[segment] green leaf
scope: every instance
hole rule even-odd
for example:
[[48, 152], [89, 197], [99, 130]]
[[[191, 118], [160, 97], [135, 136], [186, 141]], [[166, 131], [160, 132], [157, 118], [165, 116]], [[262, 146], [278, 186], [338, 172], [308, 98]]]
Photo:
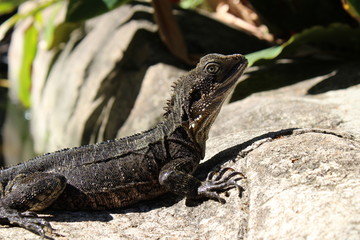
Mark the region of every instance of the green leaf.
[[205, 1], [203, 0], [181, 0], [179, 5], [181, 5], [179, 6], [185, 9], [194, 9], [198, 6], [200, 5]]
[[3, 40], [3, 39], [8, 31], [21, 19], [21, 15], [20, 14], [16, 14], [14, 15], [8, 19], [3, 23], [1, 24], [0, 29], [0, 41]]
[[67, 12], [66, 21], [72, 22], [83, 21], [93, 17], [97, 16], [115, 8], [129, 1], [130, 0], [69, 0], [69, 2]]
[[276, 46], [272, 47], [255, 52], [245, 55], [248, 61], [248, 65], [251, 66], [257, 61], [263, 59], [273, 59], [277, 57], [282, 51], [284, 47], [282, 46]]
[[[248, 0], [252, 7], [261, 18], [261, 20], [269, 29], [269, 31], [277, 37], [283, 39], [288, 39], [294, 34], [315, 26], [327, 26], [334, 23], [355, 24], [357, 23], [344, 11], [340, 0], [262, 0]], [[360, 0], [351, 0], [355, 2]]]
[[32, 64], [35, 57], [37, 51], [38, 35], [38, 31], [34, 25], [35, 24], [31, 24], [31, 26], [25, 31], [24, 38], [24, 43], [23, 50], [24, 48], [22, 59], [20, 70], [19, 79], [19, 98], [24, 107], [30, 107], [31, 102], [30, 98], [31, 90], [31, 82]]
[[79, 27], [79, 23], [68, 22], [65, 22], [61, 23], [54, 28], [52, 33], [48, 33], [50, 34], [48, 41], [47, 39], [47, 43], [46, 47], [48, 50], [53, 48], [53, 47], [57, 46], [61, 43], [67, 42], [69, 40], [71, 32], [75, 29]]
[[[23, 13], [22, 14], [18, 13], [14, 15], [8, 19], [3, 23], [0, 26], [0, 41], [4, 38], [9, 29], [11, 29], [16, 23], [21, 21], [28, 17], [33, 16], [34, 16], [39, 12], [44, 9], [57, 2], [62, 1], [60, 0], [50, 0], [52, 1], [47, 1], [39, 5], [33, 9], [27, 12]], [[23, 1], [15, 1], [20, 3]]]
[[307, 29], [300, 33], [293, 36], [285, 43], [284, 47], [283, 56], [291, 56], [314, 55], [323, 56], [325, 55], [330, 57], [346, 59], [355, 58], [357, 59], [360, 52], [360, 28], [351, 28], [350, 26], [343, 24], [331, 24], [329, 27], [317, 26]]
[[343, 8], [355, 19], [359, 22], [360, 22], [360, 1], [358, 0], [344, 0], [342, 1], [343, 5]]
[[269, 48], [245, 55], [247, 56], [250, 66], [259, 60], [268, 59], [292, 57], [303, 56], [325, 56], [329, 58], [335, 58], [346, 59], [357, 58], [360, 53], [360, 28], [352, 28], [344, 24], [333, 24], [328, 27], [317, 26], [307, 29], [300, 33], [295, 35], [282, 45]]
[[4, 3], [0, 3], [0, 15], [12, 12], [16, 7], [16, 5], [10, 2], [6, 2]]
[[28, 1], [26, 0], [0, 0], [0, 15], [4, 14], [9, 13], [15, 10], [17, 6], [18, 6], [24, 2]]
[[117, 0], [101, 0], [104, 2], [108, 9], [112, 9], [117, 6], [117, 4], [120, 2]]
[[56, 6], [55, 4], [52, 12], [50, 16], [48, 17], [47, 22], [44, 27], [45, 27], [44, 32], [44, 39], [46, 43], [46, 49], [50, 49], [54, 42], [56, 25], [55, 26], [55, 21], [56, 17], [60, 11], [63, 4], [63, 2], [59, 2]]

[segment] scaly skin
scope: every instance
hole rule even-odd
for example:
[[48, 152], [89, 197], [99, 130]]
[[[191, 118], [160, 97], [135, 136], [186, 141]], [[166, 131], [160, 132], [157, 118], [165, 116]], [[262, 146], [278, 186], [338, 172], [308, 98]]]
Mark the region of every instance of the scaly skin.
[[51, 226], [45, 220], [38, 218], [34, 212], [49, 208], [73, 210], [86, 209], [107, 209], [123, 207], [147, 199], [151, 199], [169, 191], [190, 198], [206, 197], [224, 202], [217, 192], [236, 186], [236, 181], [241, 174], [231, 169], [226, 169], [216, 174], [211, 173], [205, 182], [201, 182], [192, 175], [205, 153], [205, 145], [211, 125], [217, 116], [224, 101], [247, 66], [247, 60], [240, 54], [226, 56], [218, 54], [211, 54], [203, 57], [195, 68], [181, 78], [175, 83], [172, 96], [167, 105], [164, 120], [153, 129], [125, 138], [70, 149], [66, 149], [40, 156], [23, 163], [0, 171], [0, 219], [10, 224], [18, 225], [43, 236]]

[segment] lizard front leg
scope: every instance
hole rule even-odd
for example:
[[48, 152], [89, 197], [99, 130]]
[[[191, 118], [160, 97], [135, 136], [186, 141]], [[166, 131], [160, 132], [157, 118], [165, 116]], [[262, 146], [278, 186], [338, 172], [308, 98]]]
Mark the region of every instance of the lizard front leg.
[[63, 176], [49, 173], [36, 172], [38, 173], [20, 174], [6, 184], [5, 189], [2, 189], [2, 197], [0, 203], [0, 219], [5, 223], [12, 225], [17, 225], [36, 233], [41, 236], [45, 236], [45, 229], [49, 229], [51, 231], [52, 229], [49, 223], [43, 219], [37, 217], [37, 216], [33, 211], [43, 210], [52, 204], [63, 191], [66, 185], [66, 180]]
[[179, 195], [192, 199], [200, 198], [204, 197], [212, 199], [220, 202], [225, 204], [225, 199], [221, 198], [219, 194], [221, 192], [226, 192], [230, 189], [236, 187], [240, 192], [241, 187], [237, 183], [238, 180], [245, 178], [244, 175], [230, 168], [224, 168], [219, 171], [214, 171], [209, 173], [205, 181], [201, 181], [196, 178], [190, 174], [189, 167], [191, 165], [191, 161], [189, 162], [184, 159], [177, 159], [165, 165], [162, 169], [159, 175], [159, 180], [160, 184], [165, 186], [168, 190]]

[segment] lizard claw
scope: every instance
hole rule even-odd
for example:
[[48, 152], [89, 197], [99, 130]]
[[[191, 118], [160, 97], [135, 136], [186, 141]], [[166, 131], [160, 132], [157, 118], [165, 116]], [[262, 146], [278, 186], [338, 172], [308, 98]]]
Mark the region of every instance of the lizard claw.
[[43, 238], [46, 237], [46, 233], [48, 232], [52, 233], [53, 229], [50, 224], [50, 223], [43, 219], [38, 217], [36, 213], [29, 211], [21, 213], [13, 209], [4, 209], [3, 207], [2, 211], [6, 211], [7, 213], [7, 217], [6, 217], [8, 221], [11, 225], [16, 225], [22, 227], [39, 235]]
[[21, 215], [22, 217], [37, 218], [38, 218], [38, 216], [35, 212], [31, 211], [24, 211], [26, 212], [22, 212]]
[[206, 179], [198, 189], [198, 196], [203, 196], [220, 202], [221, 204], [226, 202], [224, 198], [220, 197], [219, 192], [226, 192], [231, 189], [235, 187], [239, 190], [239, 193], [241, 193], [242, 187], [236, 182], [246, 178], [242, 173], [238, 172], [231, 168], [222, 168], [220, 171], [211, 171], [208, 175]]
[[24, 218], [21, 218], [21, 220], [19, 219], [15, 222], [12, 221], [9, 223], [18, 225], [35, 233], [39, 235], [44, 238], [45, 236], [46, 238], [46, 233], [48, 232], [52, 233], [53, 229], [50, 224], [50, 223], [45, 220], [41, 218], [37, 218], [28, 217]]

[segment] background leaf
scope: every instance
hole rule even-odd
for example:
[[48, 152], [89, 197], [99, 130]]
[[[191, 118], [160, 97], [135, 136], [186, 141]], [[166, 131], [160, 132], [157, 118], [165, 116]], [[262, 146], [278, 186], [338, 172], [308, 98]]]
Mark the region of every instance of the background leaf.
[[[47, 1], [38, 5], [38, 6], [27, 12], [23, 13], [17, 13], [15, 14], [0, 25], [0, 41], [4, 38], [5, 34], [17, 23], [29, 17], [34, 17], [38, 13], [44, 9], [48, 7], [57, 2], [62, 1], [60, 0], [50, 0], [52, 1]], [[20, 3], [25, 1], [14, 1]]]
[[180, 6], [185, 9], [194, 9], [198, 6], [203, 3], [203, 0], [184, 0], [180, 1]]
[[284, 46], [280, 45], [282, 46], [276, 46], [265, 49], [255, 52], [246, 55], [248, 62], [249, 66], [252, 66], [256, 61], [264, 59], [273, 59], [280, 55], [284, 47]]
[[60, 11], [63, 4], [63, 2], [59, 2], [59, 3], [53, 5], [53, 9], [51, 15], [48, 17], [47, 22], [44, 26], [44, 39], [46, 43], [46, 49], [49, 49], [54, 46], [55, 38], [56, 37], [55, 35], [56, 27], [55, 20]]
[[[275, 34], [279, 38], [286, 39], [297, 33], [298, 33], [307, 28], [318, 25], [327, 26], [333, 23], [342, 23], [355, 25], [356, 23], [343, 8], [340, 0], [331, 1], [327, 0], [271, 0], [249, 0], [249, 1], [264, 22], [268, 27], [271, 33]], [[353, 0], [356, 1], [360, 0]]]
[[283, 58], [309, 56], [313, 56], [331, 59], [357, 59], [360, 52], [360, 28], [351, 28], [350, 26], [342, 24], [333, 24], [328, 27], [317, 26], [307, 29], [302, 32], [295, 35], [282, 45], [269, 48], [245, 55], [247, 56], [250, 65], [251, 65], [260, 60], [273, 59], [278, 57]]
[[333, 24], [327, 27], [317, 26], [305, 30], [289, 39], [282, 53], [283, 56], [295, 56], [293, 57], [302, 56], [316, 55], [320, 57], [326, 56], [326, 57], [342, 59], [348, 60], [353, 59], [357, 59], [360, 52], [360, 28], [353, 28], [344, 24]]
[[117, 6], [118, 6], [119, 2], [121, 3], [123, 1], [113, 0], [103, 0], [103, 1], [107, 7], [108, 9], [112, 9]]
[[0, 0], [0, 15], [12, 12], [13, 11], [21, 4], [24, 2], [28, 1], [26, 0]]
[[16, 5], [10, 2], [6, 2], [4, 3], [0, 3], [0, 15], [12, 12], [16, 7]]
[[24, 50], [22, 60], [19, 77], [20, 82], [19, 83], [19, 98], [24, 107], [30, 107], [31, 103], [30, 99], [31, 89], [31, 77], [32, 63], [36, 54], [37, 48], [38, 36], [38, 32], [34, 24], [31, 24], [29, 28], [25, 31], [24, 40], [24, 44], [23, 48]]
[[130, 0], [69, 0], [69, 2], [67, 12], [66, 21], [74, 22], [81, 21], [91, 18], [104, 13], [121, 5], [129, 1]]
[[342, 0], [343, 4], [343, 8], [355, 19], [360, 23], [360, 1], [358, 0]]

